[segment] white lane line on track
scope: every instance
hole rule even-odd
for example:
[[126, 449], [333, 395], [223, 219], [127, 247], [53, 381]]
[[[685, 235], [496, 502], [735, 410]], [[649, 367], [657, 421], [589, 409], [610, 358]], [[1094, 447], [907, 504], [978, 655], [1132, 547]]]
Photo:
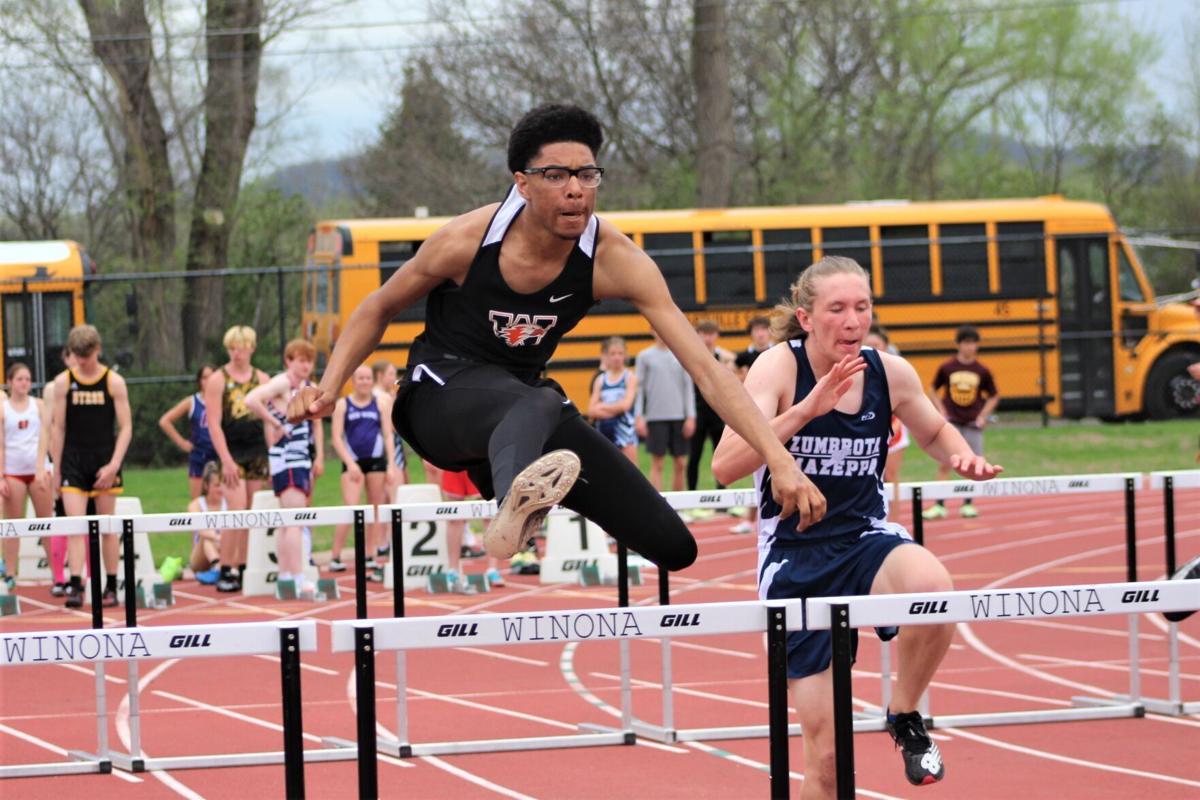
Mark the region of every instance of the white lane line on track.
[[469, 647], [455, 648], [461, 651], [527, 665], [545, 667], [549, 667], [550, 663], [546, 661], [510, 655], [510, 654], [478, 648]]
[[1066, 764], [1181, 785], [1200, 788], [1200, 782], [1154, 772], [1123, 767], [1071, 757], [1019, 745], [951, 727], [945, 727], [941, 730], [976, 742], [1027, 755]]
[[[0, 731], [11, 736], [64, 757], [68, 755], [67, 750], [37, 737], [4, 724], [0, 723]], [[143, 783], [142, 779], [114, 769], [110, 775], [131, 783]]]
[[[283, 728], [281, 725], [237, 712], [232, 710], [210, 704], [163, 690], [154, 690], [152, 694], [195, 708], [248, 723], [255, 726], [264, 728], [277, 732], [282, 732]], [[321, 738], [313, 734], [303, 733], [303, 738], [309, 741], [320, 743]]]
[[[1041, 654], [1025, 653], [1019, 653], [1018, 657], [1044, 662], [1048, 665], [1057, 665], [1119, 672], [1123, 674], [1129, 674], [1128, 661], [1121, 661], [1116, 663], [1103, 661], [1085, 661]], [[1140, 670], [1141, 674], [1165, 677], [1169, 675], [1169, 671], [1152, 669], [1142, 666]], [[1179, 676], [1181, 680], [1200, 681], [1200, 675], [1196, 675], [1180, 672]], [[1144, 665], [1147, 659], [1139, 659], [1140, 663]]]
[[[1073, 681], [1030, 667], [999, 653], [982, 642], [967, 623], [960, 623], [956, 625], [958, 632], [971, 647], [989, 659], [1041, 680], [1081, 690], [1106, 697], [1113, 697], [1116, 693], [1085, 683]], [[1141, 777], [1200, 786], [1184, 779], [1077, 759], [1014, 745], [954, 728], [953, 733], [981, 743], [1056, 761]], [[1124, 543], [1076, 553], [1026, 568], [997, 579], [981, 588], [990, 589], [1002, 587], [1027, 577], [1070, 563], [1124, 551], [1126, 547]], [[1162, 544], [1163, 536], [1140, 541], [1138, 545]], [[1144, 719], [1179, 722], [1171, 718], [1152, 714]]]
[[[468, 782], [498, 794], [518, 800], [534, 800], [536, 799], [493, 782], [455, 766], [435, 756], [421, 756], [420, 760], [434, 767], [447, 772]], [[347, 696], [352, 709], [356, 709], [356, 687], [354, 671], [350, 671], [347, 683]], [[395, 741], [396, 735], [380, 722], [376, 722], [376, 732]], [[413, 765], [405, 761], [383, 756], [378, 757], [396, 766], [408, 767]]]
[[[672, 642], [672, 649], [677, 648], [710, 653], [751, 660], [757, 660], [761, 658], [761, 655], [739, 651], [696, 644], [680, 640], [676, 640]], [[643, 642], [660, 646], [660, 640], [652, 639], [633, 639], [632, 641], [639, 642]]]
[[[329, 676], [339, 676], [340, 672], [333, 670], [302, 662], [300, 665], [302, 670], [306, 670]], [[278, 664], [280, 663], [280, 657], [271, 655], [260, 654], [253, 657], [263, 660], [272, 662]]]
[[[539, 723], [557, 728], [577, 732], [577, 726], [565, 723], [560, 721], [496, 706], [478, 703], [460, 698], [422, 690], [409, 686], [407, 690], [409, 694], [425, 699], [434, 700], [450, 704]], [[395, 684], [377, 681], [377, 686], [394, 690], [398, 689]], [[350, 672], [351, 684], [353, 684], [353, 672]]]
[[454, 766], [435, 756], [421, 756], [420, 760], [478, 786], [498, 794], [517, 800], [535, 800], [535, 798], [508, 788], [487, 780], [479, 776]]
[[[1072, 624], [1039, 619], [1013, 619], [1010, 624], [1023, 625], [1099, 635], [1128, 639], [1129, 633], [1128, 629], [1116, 629], [1104, 628], [1094, 625]], [[1155, 642], [1161, 642], [1166, 640], [1165, 636], [1155, 634], [1139, 632], [1139, 640]]]
[[[769, 773], [770, 769], [769, 765], [701, 742], [687, 742], [686, 746], [710, 755], [761, 771]], [[876, 800], [903, 800], [903, 798], [896, 797], [865, 789], [856, 786], [856, 795], [872, 798]], [[804, 778], [803, 774], [789, 770], [789, 777], [793, 780], [803, 782]]]
[[[83, 667], [75, 664], [66, 663], [56, 665], [66, 669], [83, 674], [94, 679], [95, 672], [93, 668]], [[105, 677], [106, 682], [122, 685], [128, 684], [126, 680], [115, 676], [109, 675], [106, 670]]]
[[[140, 754], [132, 754], [131, 749], [131, 734], [129, 724], [130, 695], [126, 693], [120, 702], [116, 716], [116, 727], [118, 735], [124, 749], [135, 756], [149, 757], [143, 747]], [[151, 775], [170, 789], [188, 800], [205, 800], [202, 796], [164, 770], [149, 770]], [[138, 685], [139, 693], [162, 673], [179, 661], [179, 659], [168, 659], [158, 665], [139, 680]]]
[[[697, 690], [674, 685], [672, 692], [716, 701], [765, 709], [769, 707], [767, 703]], [[643, 688], [662, 689], [661, 683], [631, 678], [631, 685]], [[620, 682], [620, 676], [601, 672], [590, 672], [589, 676], [612, 681]], [[789, 706], [788, 713], [794, 713], [795, 709]]]

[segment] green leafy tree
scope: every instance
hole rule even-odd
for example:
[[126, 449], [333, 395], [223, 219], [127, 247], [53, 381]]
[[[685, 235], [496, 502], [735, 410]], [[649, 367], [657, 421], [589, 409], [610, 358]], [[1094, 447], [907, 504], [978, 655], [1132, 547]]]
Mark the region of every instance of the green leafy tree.
[[374, 215], [411, 216], [419, 206], [436, 215], [458, 214], [475, 205], [496, 199], [504, 183], [502, 170], [491, 168], [475, 155], [473, 146], [455, 127], [453, 110], [429, 63], [418, 60], [405, 69], [399, 105], [390, 113], [381, 128], [378, 138], [356, 162], [354, 172], [362, 193], [362, 202], [366, 212]]

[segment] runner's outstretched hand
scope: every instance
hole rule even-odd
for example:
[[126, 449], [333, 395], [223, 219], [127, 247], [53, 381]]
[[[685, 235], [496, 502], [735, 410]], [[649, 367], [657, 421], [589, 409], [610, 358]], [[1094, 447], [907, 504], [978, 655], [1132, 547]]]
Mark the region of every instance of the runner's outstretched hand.
[[771, 479], [771, 492], [774, 499], [781, 507], [780, 519], [788, 518], [793, 512], [798, 513], [800, 518], [798, 528], [802, 529], [820, 520], [826, 513], [826, 501], [823, 495], [811, 480], [801, 472], [794, 460], [790, 457], [780, 465], [770, 467]]
[[317, 419], [332, 415], [337, 400], [337, 396], [322, 391], [318, 386], [303, 386], [289, 400], [287, 411], [287, 418], [289, 422], [294, 423], [309, 419]]
[[817, 381], [813, 388], [800, 403], [807, 404], [808, 416], [814, 418], [828, 414], [851, 386], [853, 376], [866, 369], [866, 361], [861, 355], [855, 356], [847, 355], [833, 366], [828, 372]]
[[1003, 466], [990, 464], [982, 455], [972, 455], [965, 458], [957, 454], [950, 456], [949, 463], [950, 467], [963, 477], [979, 481], [991, 479], [1003, 471]]

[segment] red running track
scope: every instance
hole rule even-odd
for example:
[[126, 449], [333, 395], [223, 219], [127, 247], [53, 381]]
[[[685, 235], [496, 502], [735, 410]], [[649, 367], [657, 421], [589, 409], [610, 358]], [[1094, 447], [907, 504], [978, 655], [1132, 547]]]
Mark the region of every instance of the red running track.
[[[860, 734], [855, 738], [859, 795], [874, 798], [1156, 798], [1200, 797], [1200, 717], [1150, 717], [934, 731], [948, 766], [945, 782], [918, 790], [905, 782], [899, 757], [885, 733]], [[766, 739], [664, 745], [656, 744], [379, 760], [380, 795], [389, 798], [465, 797], [556, 798], [759, 798], [768, 796]], [[552, 735], [575, 732], [578, 723], [615, 724], [619, 713], [617, 645], [609, 642], [415, 652], [408, 658], [410, 737], [414, 742]], [[950, 653], [930, 688], [933, 714], [1066, 708], [1078, 694], [1104, 697], [1128, 691], [1128, 628], [1124, 616], [959, 625]], [[976, 501], [982, 516], [970, 521], [956, 517], [926, 524], [926, 542], [949, 566], [958, 589], [1123, 581], [1125, 573], [1123, 498], [1115, 494]], [[143, 750], [150, 756], [280, 750], [279, 663], [267, 657], [149, 661], [141, 666]], [[304, 655], [305, 747], [318, 747], [322, 736], [355, 737], [352, 659], [329, 651], [329, 621], [353, 616], [352, 580], [341, 579], [346, 600], [320, 605], [218, 596], [210, 588], [178, 583], [176, 608], [142, 613], [147, 626], [311, 617], [319, 621], [320, 652]], [[6, 667], [0, 675], [0, 764], [56, 761], [65, 750], [95, 748], [94, 672], [86, 666]], [[676, 640], [673, 650], [676, 727], [766, 724], [766, 680], [761, 636], [732, 635]], [[164, 772], [13, 779], [0, 782], [0, 797], [85, 796], [96, 798], [262, 798], [283, 794], [282, 765]], [[697, 564], [672, 578], [673, 599], [679, 603], [743, 600], [754, 598], [755, 540], [729, 533], [731, 520], [716, 518], [692, 526], [701, 544]], [[614, 588], [541, 586], [520, 576], [485, 597], [409, 595], [409, 614], [597, 607], [614, 604]], [[0, 620], [4, 632], [87, 627], [88, 613], [67, 613], [44, 587], [21, 588], [25, 614]], [[660, 722], [660, 645], [636, 640], [631, 643], [635, 715], [649, 722]], [[1140, 579], [1160, 578], [1164, 572], [1161, 497], [1148, 491], [1138, 496]], [[1166, 623], [1147, 614], [1139, 624], [1145, 695], [1166, 697]], [[309, 798], [357, 797], [355, 763], [306, 764]], [[1200, 614], [1179, 628], [1184, 700], [1200, 700]], [[864, 710], [880, 704], [878, 646], [866, 636], [855, 671], [854, 700]], [[120, 665], [107, 671], [111, 741], [118, 750], [128, 741], [126, 672]], [[1180, 557], [1200, 549], [1200, 491], [1176, 494]], [[377, 658], [378, 718], [382, 730], [393, 732], [395, 689], [391, 654]], [[793, 794], [799, 798], [804, 766], [801, 740], [792, 739]], [[633, 603], [655, 603], [658, 591], [651, 582], [630, 592]], [[390, 597], [375, 592], [369, 612], [375, 617], [390, 615]]]

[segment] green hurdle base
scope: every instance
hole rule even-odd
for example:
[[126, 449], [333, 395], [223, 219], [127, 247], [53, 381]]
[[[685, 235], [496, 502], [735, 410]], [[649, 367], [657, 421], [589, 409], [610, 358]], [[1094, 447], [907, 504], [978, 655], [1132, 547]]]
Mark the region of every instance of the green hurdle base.
[[[607, 574], [601, 573], [599, 564], [585, 565], [579, 572], [579, 581], [582, 586], [615, 586], [617, 582], [616, 574]], [[631, 564], [628, 568], [628, 579], [630, 585], [639, 586], [643, 583], [640, 566]]]
[[[442, 572], [432, 574], [427, 577], [427, 592], [434, 594], [440, 594], [455, 593], [448, 573]], [[488, 593], [491, 589], [491, 585], [485, 574], [472, 574], [465, 576], [469, 586], [474, 588], [476, 593]]]
[[171, 583], [157, 583], [153, 584], [150, 596], [147, 598], [144, 585], [139, 584], [134, 588], [138, 609], [158, 609], [172, 607], [175, 603], [173, 593], [173, 587]]
[[310, 599], [317, 603], [329, 599], [338, 599], [340, 594], [337, 582], [333, 579], [319, 579], [316, 586], [315, 595], [311, 598], [302, 597], [297, 590], [297, 586], [295, 580], [277, 580], [275, 584], [275, 595], [277, 600], [301, 600]]
[[20, 607], [18, 595], [8, 594], [4, 594], [0, 596], [0, 617], [5, 616], [16, 615], [20, 613]]

